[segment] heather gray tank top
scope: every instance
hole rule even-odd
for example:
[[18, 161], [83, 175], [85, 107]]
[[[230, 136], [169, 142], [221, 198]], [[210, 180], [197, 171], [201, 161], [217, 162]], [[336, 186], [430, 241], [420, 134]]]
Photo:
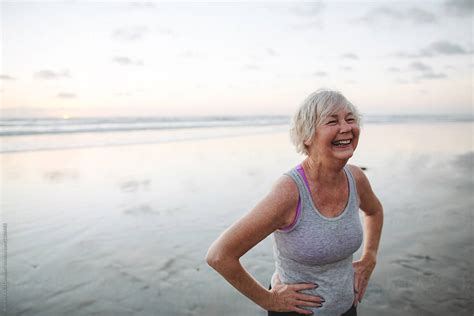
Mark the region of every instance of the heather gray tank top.
[[297, 185], [299, 192], [299, 210], [293, 223], [288, 229], [274, 231], [273, 236], [273, 249], [276, 269], [271, 282], [273, 288], [275, 275], [279, 275], [282, 282], [286, 284], [301, 283], [315, 283], [320, 286], [315, 289], [301, 291], [308, 294], [319, 295], [325, 299], [322, 307], [303, 307], [307, 309], [313, 311], [314, 315], [325, 316], [339, 316], [351, 308], [354, 298], [353, 284], [354, 280], [354, 273], [352, 264], [353, 254], [362, 245], [363, 233], [359, 215], [359, 203], [354, 178], [346, 165], [344, 169], [349, 185], [349, 197], [346, 207], [338, 216], [330, 218], [323, 215], [316, 209], [307, 186], [307, 181], [302, 168], [298, 166], [285, 174], [291, 177]]

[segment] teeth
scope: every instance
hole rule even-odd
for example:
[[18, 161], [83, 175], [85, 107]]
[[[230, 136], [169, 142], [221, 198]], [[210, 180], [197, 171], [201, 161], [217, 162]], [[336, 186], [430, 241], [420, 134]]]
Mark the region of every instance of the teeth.
[[352, 141], [350, 140], [342, 140], [334, 142], [335, 145], [346, 145], [350, 143]]

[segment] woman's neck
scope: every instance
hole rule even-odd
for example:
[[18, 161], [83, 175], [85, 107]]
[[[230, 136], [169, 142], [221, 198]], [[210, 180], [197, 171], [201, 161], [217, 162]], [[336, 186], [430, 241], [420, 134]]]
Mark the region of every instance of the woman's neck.
[[313, 181], [322, 184], [333, 184], [339, 182], [341, 178], [341, 173], [348, 160], [333, 160], [329, 161], [316, 157], [308, 156], [303, 162], [302, 164], [306, 173], [306, 176]]

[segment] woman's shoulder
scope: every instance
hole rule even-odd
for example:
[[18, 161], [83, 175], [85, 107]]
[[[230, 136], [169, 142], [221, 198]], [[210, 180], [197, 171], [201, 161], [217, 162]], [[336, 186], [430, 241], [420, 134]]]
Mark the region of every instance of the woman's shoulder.
[[297, 203], [299, 195], [298, 187], [293, 178], [288, 174], [284, 174], [279, 177], [274, 183], [271, 191], [274, 197], [283, 201], [289, 202], [289, 204], [293, 204], [292, 202]]
[[368, 178], [367, 177], [365, 171], [364, 173], [365, 167], [363, 170], [360, 166], [350, 165], [348, 164], [347, 166], [352, 174], [354, 178], [358, 195], [361, 202], [366, 198], [363, 198], [367, 196], [373, 194], [372, 188]]
[[281, 222], [279, 224], [279, 228], [286, 227], [292, 223], [297, 208], [299, 197], [299, 191], [297, 186], [294, 180], [289, 176], [285, 174], [279, 177], [275, 182], [272, 188], [268, 197], [268, 204], [273, 206], [276, 215]]
[[364, 172], [361, 167], [351, 164], [347, 164], [346, 167], [350, 170], [354, 177], [361, 177], [361, 173], [362, 175]]

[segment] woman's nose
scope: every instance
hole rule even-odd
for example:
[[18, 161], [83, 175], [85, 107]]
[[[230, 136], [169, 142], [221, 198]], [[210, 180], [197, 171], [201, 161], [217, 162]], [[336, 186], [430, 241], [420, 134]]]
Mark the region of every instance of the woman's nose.
[[349, 125], [346, 121], [342, 121], [344, 122], [341, 124], [340, 132], [343, 133], [345, 133], [351, 131], [352, 128], [350, 124]]

